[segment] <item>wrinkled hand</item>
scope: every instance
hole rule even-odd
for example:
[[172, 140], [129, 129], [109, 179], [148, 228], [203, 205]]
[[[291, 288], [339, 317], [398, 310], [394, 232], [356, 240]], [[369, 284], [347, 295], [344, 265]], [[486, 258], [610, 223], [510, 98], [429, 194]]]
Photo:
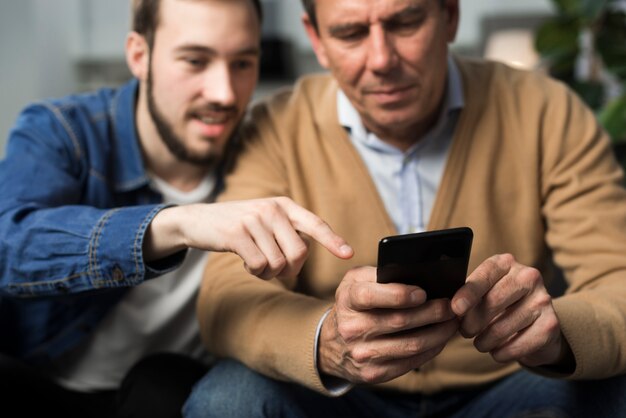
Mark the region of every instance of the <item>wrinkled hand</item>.
[[517, 361], [529, 367], [558, 364], [570, 355], [569, 346], [562, 335], [559, 321], [552, 306], [552, 299], [544, 285], [542, 276], [538, 270], [519, 264], [511, 254], [493, 256], [482, 263], [468, 277], [466, 283], [455, 295], [452, 300], [452, 310], [462, 318], [460, 332], [465, 338], [474, 338], [474, 345], [480, 352], [489, 353], [498, 362]]
[[417, 287], [394, 283], [388, 284], [376, 283], [376, 269], [372, 267], [362, 267], [348, 272], [336, 292], [335, 304], [323, 324], [320, 336], [318, 356], [318, 367], [322, 373], [342, 378], [354, 383], [379, 383], [391, 380], [421, 366], [441, 352], [448, 341], [458, 330], [458, 322], [450, 307], [450, 301], [442, 299], [427, 301], [425, 292]]
[[153, 219], [144, 241], [144, 255], [146, 259], [155, 259], [168, 255], [185, 248], [195, 248], [208, 251], [233, 252], [239, 255], [243, 260], [247, 271], [261, 278], [267, 279], [275, 277], [293, 277], [298, 274], [309, 252], [306, 238], [301, 233], [314, 239], [336, 256], [342, 258], [350, 258], [353, 254], [351, 247], [331, 229], [329, 225], [317, 216], [285, 197], [272, 198], [209, 204], [197, 204], [167, 208], [163, 210]]

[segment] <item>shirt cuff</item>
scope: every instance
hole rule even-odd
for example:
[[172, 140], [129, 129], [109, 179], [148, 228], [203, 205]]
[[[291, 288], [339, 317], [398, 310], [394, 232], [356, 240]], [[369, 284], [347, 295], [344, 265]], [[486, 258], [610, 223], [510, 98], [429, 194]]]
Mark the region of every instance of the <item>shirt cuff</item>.
[[314, 348], [315, 352], [314, 361], [314, 367], [322, 384], [332, 397], [338, 397], [346, 393], [354, 387], [354, 384], [344, 379], [332, 376], [321, 374], [318, 368], [318, 358], [319, 340], [323, 323], [332, 309], [329, 308], [323, 315], [319, 321], [316, 331], [315, 344]]

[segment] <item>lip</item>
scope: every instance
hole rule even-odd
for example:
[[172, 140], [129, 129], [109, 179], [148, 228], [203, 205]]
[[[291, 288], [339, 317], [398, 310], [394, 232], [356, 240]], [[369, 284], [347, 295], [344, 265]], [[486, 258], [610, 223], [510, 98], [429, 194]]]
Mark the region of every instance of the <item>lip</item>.
[[199, 117], [192, 118], [192, 123], [202, 136], [207, 137], [217, 137], [222, 136], [228, 127], [230, 123], [231, 118], [225, 117], [216, 118], [215, 120], [208, 124]]
[[372, 88], [364, 90], [364, 95], [374, 98], [378, 102], [382, 104], [393, 104], [402, 101], [406, 99], [410, 96], [413, 89], [414, 89], [414, 85], [403, 86], [382, 88]]

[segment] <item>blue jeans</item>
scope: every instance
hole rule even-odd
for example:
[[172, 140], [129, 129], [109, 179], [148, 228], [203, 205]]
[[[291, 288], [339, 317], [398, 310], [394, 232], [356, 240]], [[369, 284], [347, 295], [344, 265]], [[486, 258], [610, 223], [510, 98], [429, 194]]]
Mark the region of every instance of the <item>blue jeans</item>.
[[626, 376], [597, 381], [573, 382], [546, 378], [522, 371], [486, 387], [467, 391], [450, 391], [429, 396], [383, 392], [358, 387], [338, 398], [327, 397], [296, 384], [277, 381], [263, 376], [232, 360], [226, 360], [217, 364], [194, 388], [183, 409], [184, 416], [189, 418], [206, 417], [321, 417], [325, 418], [376, 417], [398, 418], [415, 417], [450, 417], [457, 418], [496, 417], [626, 417]]

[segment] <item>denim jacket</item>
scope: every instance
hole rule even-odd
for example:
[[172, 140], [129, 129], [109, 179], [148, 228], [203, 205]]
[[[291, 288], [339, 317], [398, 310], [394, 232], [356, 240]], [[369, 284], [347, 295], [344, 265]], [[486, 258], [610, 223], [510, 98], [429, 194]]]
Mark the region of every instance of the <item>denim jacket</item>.
[[145, 230], [155, 215], [162, 209], [161, 196], [151, 190], [143, 164], [134, 119], [138, 81], [133, 80], [118, 89], [104, 89], [91, 93], [71, 96], [30, 105], [22, 112], [9, 136], [5, 159], [0, 164], [0, 352], [34, 363], [56, 357], [76, 344], [95, 327], [103, 316], [120, 298], [127, 288], [177, 268], [184, 258], [184, 251], [150, 266], [146, 265], [142, 257], [142, 246]]

